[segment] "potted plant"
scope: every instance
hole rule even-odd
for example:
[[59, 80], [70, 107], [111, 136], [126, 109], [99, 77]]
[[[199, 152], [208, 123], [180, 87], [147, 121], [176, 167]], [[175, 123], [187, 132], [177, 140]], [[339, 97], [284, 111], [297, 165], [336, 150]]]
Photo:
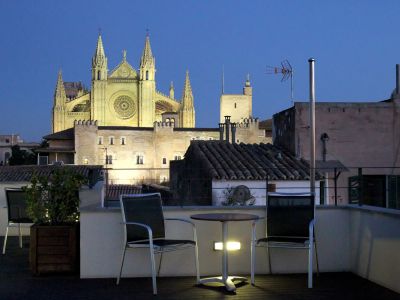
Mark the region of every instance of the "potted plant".
[[33, 176], [31, 180], [31, 185], [24, 188], [27, 198], [27, 214], [34, 222], [30, 230], [30, 263], [32, 272], [37, 275], [42, 273], [65, 272], [77, 272], [79, 264], [79, 188], [88, 181], [85, 177], [65, 167], [56, 168], [49, 176]]

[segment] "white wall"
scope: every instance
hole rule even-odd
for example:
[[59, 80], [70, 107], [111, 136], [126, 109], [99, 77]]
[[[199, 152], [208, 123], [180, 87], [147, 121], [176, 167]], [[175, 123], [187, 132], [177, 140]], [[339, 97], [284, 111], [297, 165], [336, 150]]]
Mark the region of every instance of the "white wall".
[[360, 276], [384, 286], [400, 293], [400, 211], [365, 206], [361, 208], [357, 207], [351, 210], [350, 234], [352, 271]]
[[[119, 269], [123, 237], [122, 218], [119, 209], [99, 208], [94, 206], [81, 209], [81, 278], [99, 278], [116, 277]], [[317, 208], [317, 216], [319, 221], [316, 230], [321, 272], [344, 271], [350, 271], [349, 226], [349, 210], [337, 208]], [[199, 240], [199, 249], [200, 271], [202, 276], [221, 274], [221, 252], [212, 251], [212, 242], [221, 240], [221, 223], [215, 222], [195, 221]], [[229, 274], [250, 274], [250, 254], [251, 222], [230, 222], [229, 227], [229, 240], [239, 240], [242, 244], [242, 249], [229, 255]], [[274, 273], [307, 272], [307, 250], [284, 250], [272, 249], [272, 267]], [[195, 276], [193, 249], [182, 250], [164, 254], [163, 263], [160, 276]], [[135, 249], [128, 252], [124, 266], [123, 276], [130, 277], [150, 276], [150, 266], [148, 252], [144, 249]], [[174, 208], [165, 210], [165, 217], [176, 217], [190, 219], [190, 215], [198, 213], [229, 212], [237, 212], [255, 214], [261, 216], [265, 215], [265, 207], [258, 207], [237, 209], [208, 207]], [[170, 237], [191, 238], [190, 226], [177, 224], [168, 220], [166, 231]], [[257, 248], [256, 273], [261, 274], [269, 273], [267, 256], [264, 248]], [[257, 238], [265, 235], [265, 225], [263, 221], [259, 221], [257, 228]], [[338, 226], [331, 226], [337, 222]]]
[[[266, 181], [257, 180], [212, 180], [212, 201], [213, 205], [218, 206], [222, 204], [220, 203], [226, 200], [224, 192], [228, 188], [235, 187], [240, 185], [244, 185], [248, 187], [251, 193], [256, 199], [255, 205], [265, 205], [266, 193]], [[276, 192], [283, 193], [310, 193], [310, 181], [293, 181], [287, 180], [285, 181], [270, 181], [267, 183], [276, 185]], [[318, 205], [320, 202], [319, 192], [320, 182], [316, 181], [316, 195], [315, 200]]]

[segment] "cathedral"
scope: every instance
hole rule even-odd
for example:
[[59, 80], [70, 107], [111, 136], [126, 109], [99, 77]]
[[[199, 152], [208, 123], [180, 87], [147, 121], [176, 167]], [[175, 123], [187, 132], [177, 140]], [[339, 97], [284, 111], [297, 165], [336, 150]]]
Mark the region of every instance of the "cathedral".
[[173, 83], [170, 87], [168, 96], [156, 90], [156, 71], [155, 58], [152, 53], [149, 35], [147, 34], [138, 72], [127, 60], [125, 50], [121, 62], [110, 72], [108, 72], [108, 65], [101, 35], [98, 36], [96, 49], [92, 59], [91, 90], [89, 91], [79, 82], [63, 82], [61, 71], [59, 72], [54, 99], [52, 122], [52, 133], [58, 132], [73, 127], [76, 120], [96, 120], [99, 126], [153, 127], [154, 122], [168, 121], [176, 127], [191, 128], [195, 127], [195, 116], [194, 101], [188, 71], [186, 77], [181, 101], [175, 99]]
[[[265, 130], [261, 129], [258, 120], [252, 117], [252, 89], [249, 76], [244, 85], [242, 94], [222, 94], [220, 98], [220, 124], [216, 123], [214, 128], [195, 128], [195, 117], [194, 100], [188, 72], [186, 76], [181, 100], [176, 100], [172, 83], [168, 96], [156, 90], [155, 76], [156, 72], [155, 61], [150, 44], [150, 39], [147, 34], [138, 72], [129, 64], [124, 50], [121, 62], [110, 73], [101, 35], [99, 35], [95, 52], [92, 59], [91, 88], [89, 92], [80, 82], [63, 82], [61, 71], [58, 75], [54, 98], [52, 125], [52, 133], [44, 137], [49, 146], [38, 150], [38, 164], [52, 164], [56, 163], [82, 165], [101, 165], [108, 170], [107, 181], [112, 184], [127, 184], [149, 182], [164, 182], [169, 180], [169, 161], [182, 159], [191, 142], [195, 140], [218, 140], [222, 138], [225, 116], [231, 116], [232, 138], [238, 143], [253, 143], [270, 142], [271, 138], [265, 134]], [[214, 108], [218, 108], [218, 100], [216, 99]]]

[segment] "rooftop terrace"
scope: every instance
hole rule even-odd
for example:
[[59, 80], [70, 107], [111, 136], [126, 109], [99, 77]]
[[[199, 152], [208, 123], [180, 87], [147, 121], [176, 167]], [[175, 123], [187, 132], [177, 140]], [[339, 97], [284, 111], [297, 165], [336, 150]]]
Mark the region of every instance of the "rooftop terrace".
[[400, 299], [400, 295], [367, 280], [348, 272], [340, 273], [321, 273], [315, 280], [315, 285], [313, 289], [307, 289], [307, 274], [275, 275], [256, 275], [256, 287], [249, 284], [239, 284], [236, 295], [226, 292], [224, 288], [219, 288], [194, 285], [194, 277], [162, 277], [158, 278], [159, 295], [152, 296], [151, 278], [124, 278], [118, 287], [115, 283], [115, 278], [101, 279], [80, 279], [78, 275], [47, 276], [35, 277], [31, 275], [29, 268], [29, 238], [24, 238], [24, 249], [19, 249], [17, 237], [10, 237], [6, 255], [0, 255], [0, 299], [98, 299], [211, 299], [249, 299], [253, 300], [260, 299], [279, 300], [290, 299], [365, 299]]

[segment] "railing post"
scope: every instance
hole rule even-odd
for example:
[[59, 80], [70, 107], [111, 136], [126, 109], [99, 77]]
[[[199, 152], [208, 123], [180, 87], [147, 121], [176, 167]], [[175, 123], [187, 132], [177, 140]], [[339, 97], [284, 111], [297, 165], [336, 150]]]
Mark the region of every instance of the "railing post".
[[337, 173], [337, 168], [334, 168], [334, 192], [335, 206], [337, 206], [337, 178], [338, 180], [337, 176], [338, 178]]
[[358, 178], [359, 184], [358, 189], [359, 197], [358, 201], [358, 205], [361, 206], [363, 205], [363, 181], [362, 168], [358, 168]]

